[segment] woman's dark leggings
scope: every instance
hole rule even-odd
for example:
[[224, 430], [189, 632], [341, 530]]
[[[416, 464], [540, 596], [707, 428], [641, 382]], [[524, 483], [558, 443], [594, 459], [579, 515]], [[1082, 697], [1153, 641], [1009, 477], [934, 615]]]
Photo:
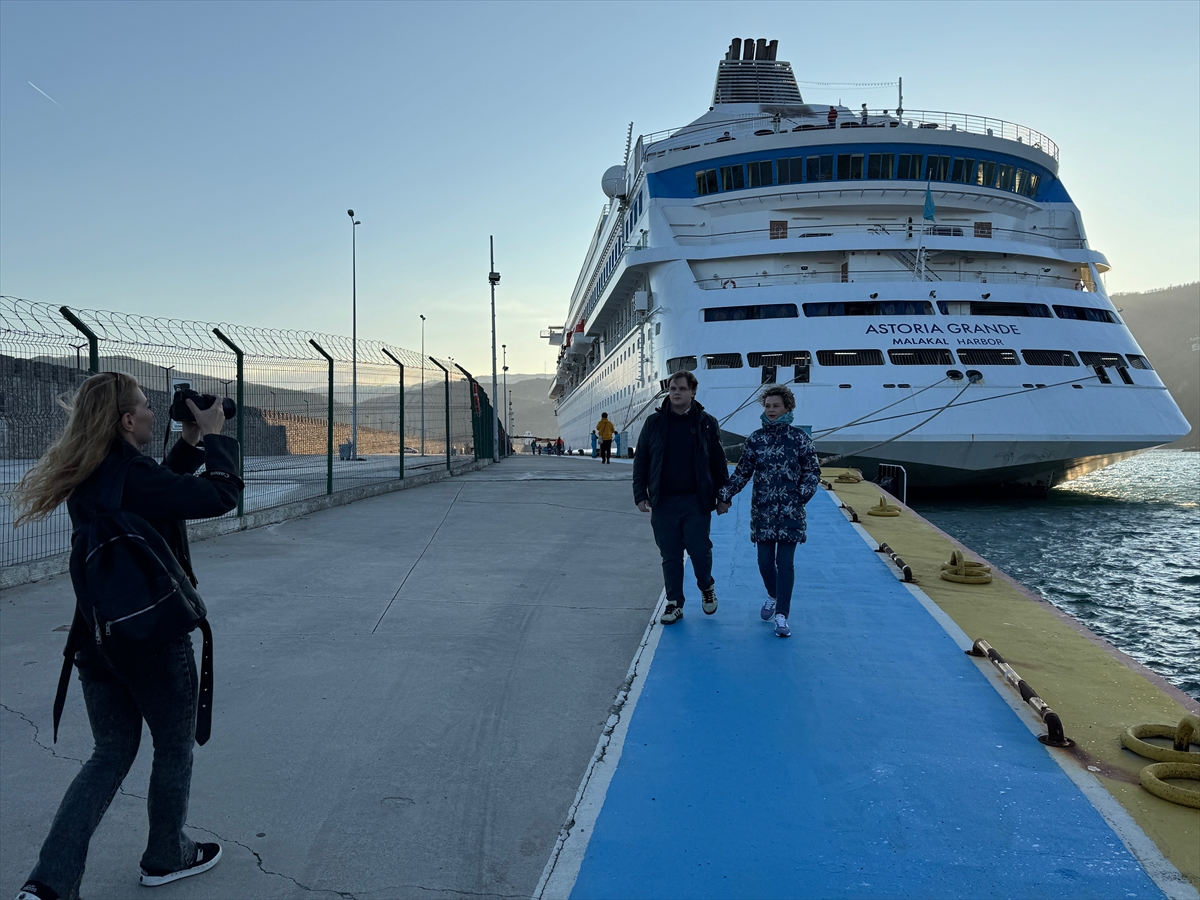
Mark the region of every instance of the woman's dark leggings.
[[787, 617], [790, 613], [790, 605], [794, 582], [794, 558], [796, 542], [774, 541], [761, 541], [756, 544], [759, 569], [768, 595], [776, 599], [776, 612]]

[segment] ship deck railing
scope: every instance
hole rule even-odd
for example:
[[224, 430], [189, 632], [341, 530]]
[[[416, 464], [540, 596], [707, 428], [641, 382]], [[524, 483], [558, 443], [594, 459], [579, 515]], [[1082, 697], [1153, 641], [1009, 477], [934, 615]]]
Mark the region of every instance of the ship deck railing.
[[741, 275], [733, 273], [698, 279], [695, 284], [703, 290], [727, 290], [736, 288], [857, 282], [909, 282], [913, 281], [994, 284], [1023, 284], [1080, 291], [1081, 282], [1074, 276], [1057, 276], [1039, 272], [1020, 272], [986, 269], [965, 265], [960, 268], [958, 264], [938, 266], [932, 261], [926, 263], [925, 276], [902, 264], [891, 266], [873, 264], [867, 267], [853, 269], [845, 275], [838, 270]]
[[[674, 239], [681, 246], [709, 245], [731, 242], [771, 239], [784, 240], [823, 238], [848, 235], [867, 234], [891, 238], [913, 239], [914, 245], [903, 249], [915, 249], [915, 242], [922, 236], [943, 237], [969, 237], [981, 240], [1011, 241], [1034, 244], [1055, 249], [1087, 249], [1087, 241], [1077, 238], [1062, 238], [1043, 232], [994, 227], [977, 234], [972, 223], [950, 224], [927, 224], [919, 221], [910, 226], [902, 222], [886, 223], [845, 223], [841, 224], [805, 223], [799, 226], [789, 221], [785, 230], [780, 231], [780, 226], [750, 229], [739, 229], [699, 234], [677, 234]], [[868, 186], [869, 182], [856, 184], [855, 188]], [[628, 250], [637, 251], [641, 247], [631, 246]], [[831, 186], [844, 183], [829, 182]]]
[[954, 112], [904, 109], [899, 117], [885, 109], [867, 110], [866, 114], [842, 111], [834, 125], [827, 122], [827, 105], [813, 105], [813, 115], [788, 117], [769, 114], [735, 117], [722, 121], [680, 127], [643, 135], [639, 139], [643, 147], [643, 158], [659, 158], [671, 152], [732, 140], [790, 132], [864, 128], [918, 129], [931, 132], [936, 131], [962, 132], [1013, 141], [1041, 151], [1058, 161], [1060, 148], [1049, 137], [1027, 126], [990, 117]]

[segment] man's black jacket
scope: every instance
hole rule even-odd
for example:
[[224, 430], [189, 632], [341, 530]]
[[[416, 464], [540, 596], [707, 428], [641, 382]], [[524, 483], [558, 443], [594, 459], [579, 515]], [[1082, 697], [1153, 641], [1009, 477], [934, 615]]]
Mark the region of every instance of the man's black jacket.
[[[720, 426], [716, 419], [694, 401], [687, 417], [694, 419], [698, 431], [694, 459], [697, 492], [704, 509], [711, 512], [716, 506], [716, 491], [728, 481], [728, 466], [720, 438]], [[634, 502], [648, 501], [652, 507], [658, 504], [662, 469], [667, 437], [670, 402], [669, 397], [645, 422], [636, 446], [633, 477]]]
[[[163, 465], [142, 454], [138, 449], [120, 438], [114, 438], [106, 461], [72, 492], [67, 504], [73, 526], [77, 527], [87, 519], [100, 494], [102, 481], [120, 459], [131, 458], [123, 489], [121, 509], [142, 516], [163, 538], [193, 582], [185, 520], [217, 517], [236, 507], [238, 495], [244, 485], [237, 474], [239, 448], [236, 439], [219, 435], [207, 435], [201, 447], [194, 447], [181, 439], [174, 445]], [[206, 466], [204, 475], [197, 477], [192, 474], [202, 465]]]

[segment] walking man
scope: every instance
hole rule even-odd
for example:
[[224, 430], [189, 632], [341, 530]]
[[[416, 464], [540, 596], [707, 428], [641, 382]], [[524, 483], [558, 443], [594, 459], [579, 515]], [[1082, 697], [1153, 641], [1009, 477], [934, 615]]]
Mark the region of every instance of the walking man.
[[673, 374], [668, 381], [668, 396], [659, 409], [647, 419], [637, 443], [633, 479], [634, 500], [641, 512], [651, 512], [654, 536], [662, 558], [666, 603], [661, 622], [666, 625], [683, 618], [684, 551], [690, 556], [705, 613], [712, 616], [718, 608], [712, 571], [712, 545], [709, 535], [711, 512], [726, 513], [730, 504], [717, 500], [717, 492], [728, 480], [727, 462], [720, 440], [720, 424], [694, 400], [698, 383], [692, 372], [684, 371]]
[[615, 429], [611, 421], [608, 419], [607, 412], [602, 412], [600, 421], [597, 423], [596, 430], [597, 435], [600, 441], [600, 456], [602, 464], [607, 464], [611, 462], [611, 449], [613, 436]]

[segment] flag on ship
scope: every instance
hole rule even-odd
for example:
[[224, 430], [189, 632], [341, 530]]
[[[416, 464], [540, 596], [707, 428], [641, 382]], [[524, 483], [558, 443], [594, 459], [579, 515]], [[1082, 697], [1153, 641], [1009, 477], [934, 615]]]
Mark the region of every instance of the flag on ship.
[[929, 182], [927, 182], [927, 186], [924, 203], [923, 218], [930, 221], [935, 220], [936, 210], [932, 196]]

